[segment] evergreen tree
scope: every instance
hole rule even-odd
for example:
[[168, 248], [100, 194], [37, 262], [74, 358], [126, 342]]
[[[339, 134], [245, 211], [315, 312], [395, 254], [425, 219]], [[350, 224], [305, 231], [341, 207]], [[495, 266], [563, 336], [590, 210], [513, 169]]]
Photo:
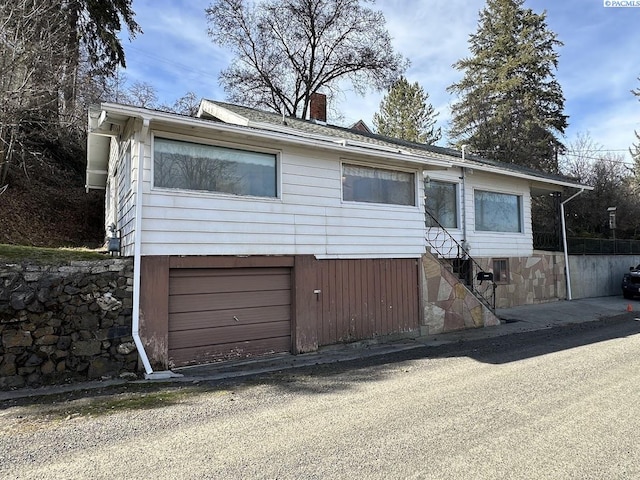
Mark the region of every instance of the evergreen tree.
[[378, 134], [420, 143], [433, 144], [441, 138], [441, 128], [435, 128], [437, 113], [428, 101], [429, 96], [417, 82], [410, 84], [405, 77], [401, 76], [399, 80], [394, 83], [380, 103], [379, 112], [374, 114], [373, 122]]
[[463, 78], [447, 89], [459, 97], [459, 101], [453, 105], [450, 135], [456, 145], [468, 144], [471, 150], [488, 157], [549, 172], [558, 172], [557, 155], [564, 148], [560, 140], [567, 126], [567, 116], [563, 115], [564, 99], [561, 87], [553, 75], [558, 63], [556, 48], [562, 45], [555, 33], [549, 30], [546, 23], [546, 13], [538, 14], [523, 7], [524, 0], [487, 0], [487, 5], [480, 13], [477, 33], [470, 35], [470, 57], [458, 61], [453, 67], [465, 73]]

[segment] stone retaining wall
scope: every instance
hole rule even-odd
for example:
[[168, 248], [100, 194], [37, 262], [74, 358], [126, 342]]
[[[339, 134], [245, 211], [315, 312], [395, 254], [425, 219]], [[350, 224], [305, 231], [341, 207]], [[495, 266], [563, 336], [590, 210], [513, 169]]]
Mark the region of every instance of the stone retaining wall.
[[138, 368], [138, 356], [131, 334], [131, 322], [133, 279], [133, 262], [129, 259], [107, 259], [95, 261], [76, 261], [62, 266], [0, 263], [0, 389], [6, 389], [72, 381], [107, 378], [118, 376], [134, 376]]

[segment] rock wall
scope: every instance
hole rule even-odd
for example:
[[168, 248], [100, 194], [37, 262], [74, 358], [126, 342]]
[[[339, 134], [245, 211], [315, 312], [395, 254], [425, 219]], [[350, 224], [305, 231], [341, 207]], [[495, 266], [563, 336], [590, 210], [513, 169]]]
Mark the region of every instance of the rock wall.
[[[496, 308], [509, 308], [517, 306], [551, 302], [566, 298], [566, 281], [564, 255], [559, 252], [547, 252], [535, 251], [531, 257], [508, 257], [509, 278], [508, 282], [498, 284], [496, 290]], [[481, 264], [485, 271], [492, 271], [492, 264], [491, 259], [481, 258], [476, 260]]]
[[0, 389], [6, 389], [72, 381], [108, 378], [116, 376], [133, 376], [138, 368], [138, 357], [131, 333], [132, 292], [133, 288], [133, 262], [129, 259], [107, 259], [96, 261], [79, 261], [64, 265], [0, 264]]

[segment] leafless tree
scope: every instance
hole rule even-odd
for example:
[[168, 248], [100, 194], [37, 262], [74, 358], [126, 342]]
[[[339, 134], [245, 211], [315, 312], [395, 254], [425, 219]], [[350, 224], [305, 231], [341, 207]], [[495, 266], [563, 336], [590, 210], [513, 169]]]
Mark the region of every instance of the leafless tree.
[[221, 73], [220, 79], [230, 100], [241, 104], [265, 108], [292, 116], [304, 118], [308, 110], [311, 94], [322, 90], [330, 99], [339, 92], [339, 82], [349, 80], [356, 92], [363, 93], [370, 88], [381, 90], [388, 88], [406, 68], [408, 62], [393, 50], [383, 14], [368, 7], [374, 0], [266, 0], [255, 3], [243, 0], [214, 0], [207, 10], [210, 36], [215, 43], [229, 48], [235, 56], [230, 66]]
[[141, 30], [134, 21], [131, 0], [108, 0], [97, 2], [90, 0], [0, 0], [0, 182], [5, 182], [12, 166], [21, 165], [27, 174], [29, 160], [49, 161], [49, 148], [74, 150], [70, 156], [76, 161], [83, 142], [82, 135], [86, 121], [86, 106], [100, 96], [100, 83], [113, 74], [118, 65], [124, 65], [124, 53], [118, 36], [123, 21], [132, 36]]
[[190, 91], [181, 97], [176, 100], [172, 105], [165, 105], [161, 106], [161, 109], [167, 111], [190, 116], [194, 116], [198, 113], [200, 102], [198, 97], [195, 92]]
[[568, 143], [566, 152], [560, 159], [561, 171], [565, 174], [593, 187], [593, 191], [586, 192], [567, 205], [567, 226], [577, 233], [600, 236], [608, 234], [608, 207], [617, 207], [619, 236], [634, 236], [640, 227], [640, 202], [634, 193], [633, 176], [622, 155], [606, 151], [603, 146], [594, 141], [589, 133], [579, 133], [575, 139]]
[[66, 25], [61, 20], [59, 6], [54, 2], [39, 2], [31, 0], [1, 0], [0, 5], [0, 185], [5, 183], [10, 166], [14, 163], [24, 159], [27, 154], [23, 131], [31, 127], [34, 122], [48, 122], [54, 120], [49, 113], [57, 111], [61, 58], [64, 54]]
[[157, 107], [158, 97], [155, 87], [149, 83], [136, 81], [127, 90], [127, 98], [125, 103], [129, 103], [133, 105], [152, 109]]

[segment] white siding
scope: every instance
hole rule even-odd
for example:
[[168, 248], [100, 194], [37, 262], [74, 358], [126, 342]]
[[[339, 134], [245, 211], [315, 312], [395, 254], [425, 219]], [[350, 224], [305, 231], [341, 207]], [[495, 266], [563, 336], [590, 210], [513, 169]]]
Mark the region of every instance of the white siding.
[[108, 227], [113, 224], [117, 235], [121, 235], [121, 248], [124, 255], [133, 255], [134, 200], [133, 191], [131, 184], [131, 176], [127, 171], [135, 160], [127, 161], [125, 156], [129, 145], [128, 141], [120, 142], [115, 138], [111, 138], [110, 145], [108, 175], [106, 192], [105, 207], [105, 234], [108, 234]]
[[[533, 255], [533, 241], [531, 217], [531, 200], [529, 183], [525, 180], [521, 180], [516, 178], [489, 174], [475, 170], [472, 174], [467, 170], [465, 181], [466, 189], [465, 202], [467, 233], [467, 241], [470, 246], [470, 253], [473, 258], [494, 257], [527, 257]], [[522, 197], [522, 212], [523, 232], [517, 233], [475, 231], [475, 216], [474, 193], [475, 189], [517, 195]], [[459, 185], [459, 205], [458, 212], [460, 228], [448, 230], [459, 243], [463, 241], [463, 209], [461, 205], [462, 187], [461, 172], [458, 167], [444, 172], [430, 172], [429, 176], [435, 180], [450, 181]]]
[[117, 195], [118, 187], [117, 178], [115, 178], [118, 166], [118, 161], [119, 153], [118, 144], [115, 138], [111, 138], [110, 143], [108, 167], [108, 174], [105, 192], [105, 217], [104, 221], [105, 233], [110, 225], [114, 223], [117, 227], [118, 215], [117, 216], [118, 205]]
[[[313, 254], [323, 258], [385, 258], [418, 257], [425, 252], [421, 172], [415, 171], [418, 202], [416, 207], [364, 204], [351, 202], [343, 203], [341, 197], [341, 157], [321, 150], [259, 145], [263, 148], [273, 148], [279, 152], [280, 166], [280, 198], [274, 199], [236, 196], [204, 192], [192, 192], [153, 188], [151, 182], [151, 144], [148, 143], [145, 154], [142, 250], [143, 255], [244, 255], [275, 254]], [[237, 146], [251, 149], [251, 145]]]
[[[123, 146], [124, 149], [121, 156], [119, 169], [118, 220], [118, 227], [121, 237], [121, 241], [123, 252], [127, 255], [133, 255], [133, 233], [135, 221], [135, 208], [132, 180], [133, 179], [132, 168], [137, 158], [137, 153], [133, 147], [134, 143], [132, 140], [130, 145], [126, 143]], [[129, 161], [126, 160], [126, 155], [130, 155]]]

